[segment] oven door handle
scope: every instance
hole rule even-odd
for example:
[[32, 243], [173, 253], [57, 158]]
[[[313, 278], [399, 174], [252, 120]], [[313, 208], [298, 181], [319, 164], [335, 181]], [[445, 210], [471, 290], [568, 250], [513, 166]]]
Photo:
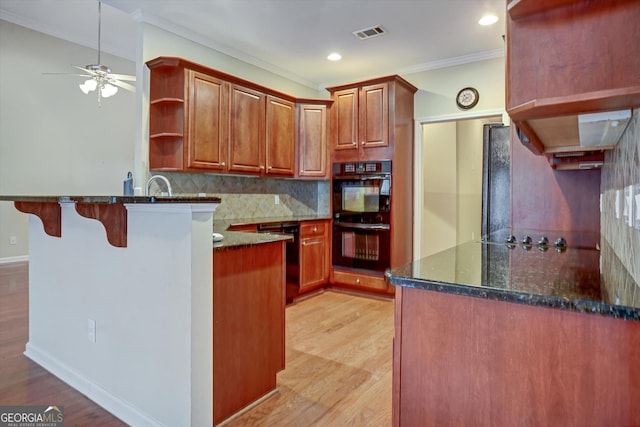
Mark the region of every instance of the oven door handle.
[[355, 229], [368, 230], [390, 230], [390, 224], [374, 224], [352, 223], [338, 222], [334, 222], [334, 224], [341, 228]]
[[337, 175], [332, 178], [338, 181], [357, 181], [378, 180], [386, 180], [390, 178], [390, 175]]

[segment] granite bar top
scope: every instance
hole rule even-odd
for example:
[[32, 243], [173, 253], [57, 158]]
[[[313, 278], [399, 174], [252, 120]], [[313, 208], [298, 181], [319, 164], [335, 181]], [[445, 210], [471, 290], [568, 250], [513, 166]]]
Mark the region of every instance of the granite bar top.
[[293, 237], [285, 234], [267, 233], [255, 233], [235, 231], [225, 231], [221, 233], [224, 238], [222, 241], [217, 242], [213, 242], [213, 250], [221, 250], [233, 248], [247, 247], [260, 244], [271, 243], [281, 241], [292, 241]]
[[224, 238], [221, 242], [213, 242], [213, 246], [214, 250], [219, 250], [231, 248], [244, 247], [259, 244], [269, 243], [277, 241], [290, 241], [294, 239], [289, 235], [274, 233], [260, 233], [237, 231], [229, 231], [228, 228], [232, 226], [236, 226], [256, 224], [270, 224], [277, 223], [298, 222], [314, 220], [326, 220], [332, 218], [327, 215], [305, 215], [303, 216], [258, 217], [248, 218], [239, 218], [220, 220], [214, 220], [213, 231], [222, 234]]
[[0, 201], [7, 201], [53, 203], [85, 203], [108, 204], [134, 204], [183, 203], [187, 204], [200, 203], [221, 203], [220, 197], [200, 196], [125, 196], [103, 195], [83, 195], [79, 196], [53, 195], [38, 196], [34, 195], [0, 195]]
[[634, 281], [605, 240], [600, 243], [601, 249], [569, 246], [563, 251], [558, 251], [552, 246], [544, 251], [535, 246], [526, 248], [519, 244], [509, 246], [503, 243], [468, 242], [408, 264], [387, 271], [385, 275], [389, 283], [393, 285], [524, 304], [595, 314], [636, 321], [640, 321], [640, 285]]

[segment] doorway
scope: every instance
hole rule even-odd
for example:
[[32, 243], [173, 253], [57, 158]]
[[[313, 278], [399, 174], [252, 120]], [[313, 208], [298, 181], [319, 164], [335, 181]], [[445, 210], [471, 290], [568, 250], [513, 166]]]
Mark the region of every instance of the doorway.
[[483, 188], [483, 157], [484, 125], [503, 123], [503, 114], [498, 111], [474, 117], [454, 117], [443, 120], [421, 121], [416, 127], [415, 209], [414, 214], [414, 259], [422, 258], [468, 241], [479, 239], [482, 234], [483, 212], [482, 208]]

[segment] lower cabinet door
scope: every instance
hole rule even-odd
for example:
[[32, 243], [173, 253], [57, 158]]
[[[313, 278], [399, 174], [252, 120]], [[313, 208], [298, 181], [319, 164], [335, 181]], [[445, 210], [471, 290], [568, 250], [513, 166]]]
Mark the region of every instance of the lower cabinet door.
[[327, 255], [325, 238], [322, 235], [321, 237], [305, 238], [301, 240], [300, 249], [300, 291], [319, 285], [327, 283]]

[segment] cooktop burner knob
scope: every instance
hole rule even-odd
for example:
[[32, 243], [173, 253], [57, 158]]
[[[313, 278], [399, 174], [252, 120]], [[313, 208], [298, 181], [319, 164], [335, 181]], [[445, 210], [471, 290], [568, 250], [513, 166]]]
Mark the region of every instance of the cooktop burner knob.
[[531, 245], [532, 240], [530, 236], [527, 235], [522, 239], [521, 244], [524, 245]]
[[515, 236], [514, 235], [510, 235], [505, 239], [505, 243], [509, 244], [513, 244], [516, 243], [517, 240]]
[[537, 245], [540, 246], [545, 247], [548, 245], [549, 241], [547, 237], [543, 236], [538, 240]]
[[558, 237], [560, 238], [556, 239], [555, 244], [556, 247], [566, 247], [567, 243], [565, 239], [562, 237]]

